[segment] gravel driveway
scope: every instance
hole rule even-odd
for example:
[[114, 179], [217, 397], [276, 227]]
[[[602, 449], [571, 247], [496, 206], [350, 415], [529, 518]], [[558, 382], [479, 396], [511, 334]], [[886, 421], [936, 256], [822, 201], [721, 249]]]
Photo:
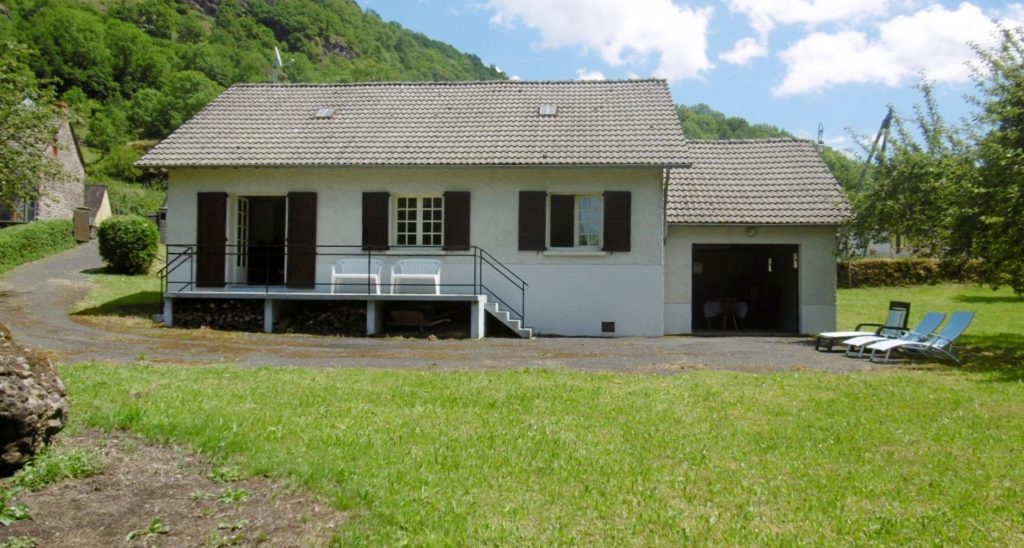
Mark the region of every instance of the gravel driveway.
[[455, 340], [436, 341], [401, 338], [350, 338], [276, 334], [232, 333], [163, 328], [155, 325], [126, 329], [119, 323], [104, 324], [104, 318], [77, 318], [67, 313], [90, 290], [88, 270], [101, 267], [95, 241], [78, 248], [22, 266], [0, 278], [0, 323], [6, 324], [20, 344], [49, 353], [60, 363], [98, 362], [235, 363], [248, 366], [279, 365], [326, 367], [374, 367], [432, 369], [570, 368], [575, 370], [667, 373], [704, 369], [759, 372], [793, 370], [849, 372], [879, 367], [862, 361], [814, 351], [810, 339], [799, 337], [701, 337], [679, 336], [652, 338], [566, 338]]

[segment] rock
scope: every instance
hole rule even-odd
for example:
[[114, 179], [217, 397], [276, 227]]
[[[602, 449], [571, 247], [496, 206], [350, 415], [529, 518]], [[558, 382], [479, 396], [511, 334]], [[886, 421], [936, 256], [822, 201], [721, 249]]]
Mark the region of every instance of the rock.
[[50, 360], [37, 355], [15, 344], [6, 329], [0, 326], [0, 476], [9, 476], [26, 463], [30, 457], [43, 448], [66, 424], [70, 404], [65, 385]]

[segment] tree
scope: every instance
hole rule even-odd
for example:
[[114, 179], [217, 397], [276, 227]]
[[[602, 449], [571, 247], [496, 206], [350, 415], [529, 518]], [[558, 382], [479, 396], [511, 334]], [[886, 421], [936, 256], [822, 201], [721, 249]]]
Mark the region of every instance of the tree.
[[973, 148], [961, 130], [946, 124], [939, 113], [930, 82], [924, 81], [918, 86], [924, 98], [924, 105], [915, 107], [915, 115], [907, 120], [894, 112], [892, 133], [888, 139], [886, 153], [878, 155], [876, 164], [870, 166], [873, 177], [865, 181], [865, 188], [850, 193], [858, 216], [854, 222], [861, 237], [870, 238], [897, 234], [906, 238], [921, 253], [950, 259], [970, 258], [970, 246], [963, 243], [975, 211], [972, 203], [964, 200], [963, 192], [969, 188], [975, 175]]
[[978, 222], [970, 235], [976, 255], [983, 259], [988, 280], [995, 284], [1007, 283], [1019, 294], [1024, 294], [1024, 27], [1001, 29], [1001, 44], [989, 49], [975, 48], [981, 63], [975, 67], [974, 76], [980, 95], [975, 102], [981, 107], [976, 121], [984, 133], [978, 144], [978, 180], [967, 198], [980, 205]]
[[681, 104], [678, 108], [678, 113], [685, 135], [692, 139], [750, 139], [794, 137], [789, 132], [767, 124], [751, 124], [746, 120], [740, 117], [728, 117], [704, 103], [689, 107]]
[[39, 185], [44, 178], [59, 179], [65, 176], [60, 164], [49, 159], [45, 153], [46, 148], [53, 146], [58, 114], [54, 106], [54, 97], [52, 91], [41, 86], [28, 68], [26, 61], [28, 54], [26, 47], [10, 42], [0, 42], [0, 207], [11, 209], [20, 201], [29, 201], [37, 198]]
[[36, 73], [43, 77], [56, 79], [61, 92], [76, 86], [83, 89], [93, 97], [106, 98], [115, 86], [112, 70], [111, 54], [105, 43], [105, 28], [101, 16], [90, 11], [78, 10], [71, 7], [46, 7], [33, 16], [28, 34], [32, 44], [39, 52], [33, 63]]

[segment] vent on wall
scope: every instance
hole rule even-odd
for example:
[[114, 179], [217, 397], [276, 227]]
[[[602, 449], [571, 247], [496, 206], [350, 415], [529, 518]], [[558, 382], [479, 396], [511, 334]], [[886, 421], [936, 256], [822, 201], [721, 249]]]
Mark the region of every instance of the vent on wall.
[[543, 117], [553, 117], [557, 115], [558, 110], [557, 106], [549, 104], [544, 104], [539, 107], [539, 115]]
[[602, 333], [614, 333], [616, 330], [616, 326], [615, 322], [603, 321], [601, 324], [601, 329]]

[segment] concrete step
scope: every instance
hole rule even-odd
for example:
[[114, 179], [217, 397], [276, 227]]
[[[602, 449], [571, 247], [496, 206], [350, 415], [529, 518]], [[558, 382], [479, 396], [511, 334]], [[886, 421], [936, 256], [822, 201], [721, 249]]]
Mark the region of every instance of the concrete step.
[[505, 325], [522, 338], [532, 338], [533, 334], [532, 328], [524, 327], [519, 319], [513, 319], [508, 311], [501, 309], [497, 302], [487, 302], [484, 306], [485, 310], [492, 316]]

